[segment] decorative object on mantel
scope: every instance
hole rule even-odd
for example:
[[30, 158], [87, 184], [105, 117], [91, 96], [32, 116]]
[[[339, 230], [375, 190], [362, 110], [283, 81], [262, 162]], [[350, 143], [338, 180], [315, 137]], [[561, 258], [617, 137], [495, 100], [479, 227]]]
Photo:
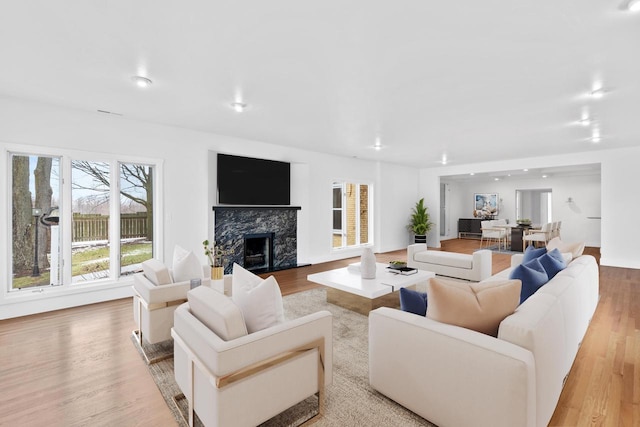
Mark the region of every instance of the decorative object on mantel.
[[211, 279], [215, 280], [219, 280], [223, 279], [224, 274], [223, 257], [225, 253], [221, 248], [214, 246], [210, 245], [209, 241], [205, 240], [203, 243], [205, 255], [208, 257], [210, 268], [211, 266]]
[[426, 243], [426, 236], [433, 224], [429, 221], [430, 217], [427, 211], [428, 208], [424, 205], [424, 197], [416, 203], [416, 206], [412, 210], [412, 212], [408, 229], [415, 234], [415, 243]]
[[361, 272], [361, 277], [364, 279], [374, 279], [376, 276], [376, 259], [374, 254], [372, 248], [368, 247], [364, 249], [361, 258], [360, 268]]

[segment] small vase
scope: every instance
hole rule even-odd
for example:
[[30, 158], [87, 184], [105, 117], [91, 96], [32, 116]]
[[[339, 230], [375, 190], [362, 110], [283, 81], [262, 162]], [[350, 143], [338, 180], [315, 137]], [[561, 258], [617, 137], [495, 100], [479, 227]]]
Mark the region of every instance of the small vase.
[[224, 267], [211, 267], [211, 279], [216, 280], [218, 280], [223, 279], [224, 273]]
[[360, 266], [361, 274], [362, 279], [374, 279], [376, 276], [376, 259], [372, 249], [370, 248], [365, 248], [362, 254]]

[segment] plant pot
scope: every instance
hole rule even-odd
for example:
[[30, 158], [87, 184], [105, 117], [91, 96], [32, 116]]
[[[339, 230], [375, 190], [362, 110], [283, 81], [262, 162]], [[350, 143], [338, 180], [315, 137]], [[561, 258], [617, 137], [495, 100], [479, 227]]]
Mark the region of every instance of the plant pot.
[[415, 235], [414, 241], [416, 242], [414, 243], [425, 243], [426, 245], [426, 235]]
[[211, 279], [216, 280], [218, 280], [223, 279], [224, 273], [224, 267], [211, 267]]

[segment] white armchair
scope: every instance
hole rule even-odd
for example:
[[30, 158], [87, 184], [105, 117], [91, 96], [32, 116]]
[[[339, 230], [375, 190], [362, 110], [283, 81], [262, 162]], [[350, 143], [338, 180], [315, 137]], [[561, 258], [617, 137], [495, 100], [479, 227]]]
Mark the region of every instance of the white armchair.
[[189, 425], [193, 426], [194, 414], [198, 415], [203, 424], [210, 427], [227, 426], [256, 426], [311, 396], [318, 394], [318, 416], [323, 412], [324, 387], [332, 383], [332, 315], [326, 310], [282, 323], [248, 334], [241, 311], [230, 298], [208, 288], [200, 287], [188, 293], [189, 302], [179, 306], [176, 310], [172, 335], [174, 339], [174, 365], [176, 382], [189, 403]]
[[481, 229], [482, 233], [480, 245], [481, 249], [483, 246], [483, 242], [487, 240], [487, 244], [492, 241], [496, 241], [498, 245], [498, 251], [502, 245], [506, 250], [507, 238], [508, 235], [507, 230], [507, 225], [505, 220], [488, 220], [486, 221], [481, 221]]
[[[150, 259], [142, 263], [143, 273], [134, 274], [133, 292], [133, 313], [137, 328], [133, 333], [144, 357], [148, 364], [154, 363], [172, 356], [171, 353], [151, 358], [145, 350], [145, 344], [154, 344], [171, 339], [171, 329], [173, 325], [173, 315], [176, 308], [187, 300], [187, 293], [190, 289], [190, 281], [183, 281], [174, 283], [170, 272], [163, 263], [155, 259]], [[206, 278], [206, 274], [209, 273], [209, 267], [202, 267], [202, 276], [198, 277], [203, 285], [209, 285], [210, 279]]]
[[542, 242], [545, 245], [552, 237], [553, 223], [546, 223], [539, 229], [530, 229], [524, 231], [523, 240], [524, 243], [533, 244]]

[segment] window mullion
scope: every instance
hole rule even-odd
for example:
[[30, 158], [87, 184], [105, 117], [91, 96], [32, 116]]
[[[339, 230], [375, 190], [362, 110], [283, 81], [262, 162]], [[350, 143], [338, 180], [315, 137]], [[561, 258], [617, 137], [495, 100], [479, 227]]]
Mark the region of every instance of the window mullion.
[[360, 227], [361, 223], [360, 198], [360, 184], [354, 184], [356, 194], [355, 195], [355, 245], [361, 245]]
[[347, 203], [346, 184], [342, 182], [341, 187], [341, 193], [342, 199], [341, 214], [342, 218], [341, 223], [341, 230], [342, 248], [346, 247], [347, 243]]
[[121, 208], [120, 197], [120, 162], [110, 162], [110, 199], [113, 201], [110, 205], [109, 245], [110, 249], [110, 273], [113, 278], [117, 280], [121, 276], [120, 254], [121, 250], [120, 239], [121, 232], [120, 227], [120, 212]]
[[70, 286], [72, 283], [72, 226], [73, 217], [72, 212], [72, 177], [71, 158], [68, 156], [61, 156], [61, 168], [62, 182], [59, 223], [60, 227], [62, 251], [61, 249], [62, 262], [61, 271], [62, 269], [61, 280], [63, 286]]

